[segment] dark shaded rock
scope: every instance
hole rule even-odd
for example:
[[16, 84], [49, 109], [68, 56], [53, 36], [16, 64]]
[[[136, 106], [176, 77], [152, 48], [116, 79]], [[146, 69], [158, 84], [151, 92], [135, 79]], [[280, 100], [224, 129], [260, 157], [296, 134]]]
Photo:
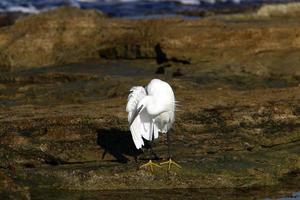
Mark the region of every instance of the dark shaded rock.
[[21, 17], [23, 17], [27, 15], [23, 13], [14, 12], [16, 13], [12, 12], [8, 12], [10, 13], [4, 13], [0, 14], [0, 27], [3, 27], [13, 25], [16, 21], [18, 19]]
[[162, 65], [156, 69], [155, 74], [165, 74], [166, 70], [166, 68], [168, 68], [172, 66], [170, 63], [166, 63]]
[[155, 57], [153, 49], [149, 48], [139, 45], [127, 45], [121, 46], [120, 44], [120, 46], [109, 48], [99, 50], [99, 54], [101, 58], [110, 59], [154, 59]]
[[176, 63], [187, 64], [191, 64], [191, 61], [190, 60], [182, 59], [174, 58], [174, 57], [169, 60]]
[[160, 68], [159, 66], [155, 72], [157, 74], [165, 74], [165, 67], [164, 66], [160, 66]]
[[173, 72], [172, 76], [174, 77], [178, 77], [183, 76], [183, 75], [180, 68], [176, 68], [178, 69], [174, 72]]
[[159, 43], [157, 44], [156, 44], [154, 48], [155, 50], [156, 56], [156, 60], [157, 64], [161, 64], [166, 62], [168, 61], [167, 56], [162, 50], [162, 49]]

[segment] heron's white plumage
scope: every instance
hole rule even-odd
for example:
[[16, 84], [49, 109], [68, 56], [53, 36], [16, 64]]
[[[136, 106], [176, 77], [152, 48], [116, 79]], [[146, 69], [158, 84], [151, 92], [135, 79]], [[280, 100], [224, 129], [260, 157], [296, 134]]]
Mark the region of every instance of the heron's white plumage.
[[130, 89], [130, 93], [128, 97], [128, 101], [127, 103], [126, 110], [128, 113], [128, 120], [129, 122], [132, 116], [132, 115], [137, 108], [138, 104], [146, 95], [147, 94], [145, 88], [141, 86], [135, 86]]
[[166, 133], [171, 127], [175, 119], [175, 99], [173, 91], [169, 84], [165, 82], [158, 79], [153, 79], [145, 88], [141, 86], [136, 86], [131, 88], [127, 103], [126, 110], [128, 113], [128, 120], [130, 124], [130, 129], [132, 136], [134, 142], [137, 149], [140, 149], [144, 145], [143, 138], [150, 141], [159, 137], [159, 132]]

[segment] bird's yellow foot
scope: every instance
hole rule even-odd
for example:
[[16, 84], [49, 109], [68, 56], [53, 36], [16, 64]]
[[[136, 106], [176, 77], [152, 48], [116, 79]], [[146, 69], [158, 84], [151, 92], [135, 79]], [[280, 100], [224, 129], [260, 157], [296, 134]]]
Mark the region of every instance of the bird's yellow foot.
[[182, 168], [182, 167], [170, 158], [169, 159], [169, 160], [165, 162], [160, 163], [160, 165], [164, 165], [168, 164], [168, 169], [170, 172], [171, 168], [171, 165], [175, 165], [177, 168]]
[[153, 160], [149, 160], [148, 162], [140, 166], [140, 168], [145, 168], [149, 167], [152, 172], [153, 172], [153, 167], [159, 167], [160, 169], [161, 166], [153, 162], [151, 161]]

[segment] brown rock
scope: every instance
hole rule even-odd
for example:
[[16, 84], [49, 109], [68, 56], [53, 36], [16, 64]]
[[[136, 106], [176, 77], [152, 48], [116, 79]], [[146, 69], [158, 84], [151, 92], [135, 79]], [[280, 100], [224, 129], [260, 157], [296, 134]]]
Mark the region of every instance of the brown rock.
[[24, 188], [14, 182], [14, 180], [1, 171], [0, 172], [0, 194], [1, 198], [10, 199], [15, 199], [30, 200], [31, 198], [29, 191], [28, 191]]
[[103, 19], [104, 15], [96, 11], [91, 10], [87, 11], [80, 10], [80, 9], [64, 7], [44, 13], [36, 15], [32, 15], [21, 19], [13, 26], [8, 27], [8, 29], [0, 33], [0, 43], [3, 50], [0, 54], [0, 57], [6, 61], [1, 62], [1, 66], [5, 66], [13, 68], [24, 67], [33, 67], [55, 65], [66, 62], [74, 62], [80, 60], [89, 58], [97, 55], [96, 49], [101, 39], [101, 28], [96, 25]]
[[[250, 74], [254, 77], [268, 77], [272, 72], [284, 67], [289, 70], [294, 70], [294, 75], [300, 72], [296, 67], [298, 62], [300, 42], [299, 37], [300, 33], [299, 24], [296, 18], [292, 18], [289, 23], [285, 23], [284, 18], [271, 19], [264, 22], [262, 27], [259, 22], [240, 19], [239, 23], [235, 23], [234, 19], [219, 18], [215, 19], [193, 20], [185, 20], [174, 18], [167, 19], [135, 20], [130, 20], [106, 18], [100, 13], [90, 10], [82, 10], [74, 8], [62, 8], [26, 17], [6, 29], [0, 31], [0, 63], [1, 69], [31, 68], [83, 61], [87, 59], [109, 59], [158, 59], [159, 55], [165, 55], [165, 60], [180, 64], [198, 63], [197, 71], [207, 67], [214, 70], [224, 70], [224, 66], [230, 66], [227, 72], [236, 75]], [[161, 50], [160, 54], [155, 50], [158, 44]]]

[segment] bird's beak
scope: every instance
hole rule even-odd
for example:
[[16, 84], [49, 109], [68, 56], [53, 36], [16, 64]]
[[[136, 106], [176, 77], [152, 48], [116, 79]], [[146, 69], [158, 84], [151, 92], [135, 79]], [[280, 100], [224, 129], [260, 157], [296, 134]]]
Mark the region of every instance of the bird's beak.
[[145, 106], [142, 105], [137, 109], [136, 110], [133, 114], [130, 121], [129, 126], [130, 128], [135, 119], [139, 114], [143, 108]]

